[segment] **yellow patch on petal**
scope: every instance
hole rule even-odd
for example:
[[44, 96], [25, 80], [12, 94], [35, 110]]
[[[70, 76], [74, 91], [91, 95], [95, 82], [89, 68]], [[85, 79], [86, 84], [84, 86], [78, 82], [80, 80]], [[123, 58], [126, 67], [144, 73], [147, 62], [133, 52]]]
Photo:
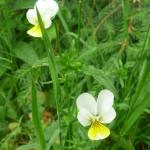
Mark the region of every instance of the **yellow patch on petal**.
[[28, 34], [35, 37], [42, 37], [42, 33], [39, 25], [35, 25], [35, 26], [31, 28], [31, 29], [27, 31]]
[[89, 129], [88, 134], [89, 139], [94, 140], [104, 139], [105, 138], [109, 136], [110, 135], [110, 131], [109, 128], [108, 128], [100, 123], [99, 121], [94, 121]]

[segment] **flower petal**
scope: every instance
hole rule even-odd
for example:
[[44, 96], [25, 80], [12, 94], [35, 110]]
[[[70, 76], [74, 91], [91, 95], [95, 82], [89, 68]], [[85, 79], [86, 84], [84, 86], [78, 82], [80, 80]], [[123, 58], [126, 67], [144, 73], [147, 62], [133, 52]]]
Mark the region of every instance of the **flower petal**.
[[35, 5], [34, 9], [29, 9], [27, 12], [26, 16], [29, 22], [30, 23], [34, 25], [38, 25], [38, 19], [36, 10], [36, 6], [40, 14], [45, 27], [46, 28], [50, 27], [51, 23], [51, 18], [55, 16], [58, 11], [59, 8], [57, 3], [55, 2], [57, 1], [51, 0], [38, 0]]
[[37, 25], [38, 23], [37, 15], [35, 10], [33, 9], [29, 9], [26, 14], [26, 16], [30, 24], [31, 23], [33, 25]]
[[57, 2], [53, 0], [45, 0], [47, 4], [47, 6], [48, 6], [46, 11], [49, 13], [50, 17], [50, 18], [54, 17], [57, 13], [59, 9]]
[[41, 30], [39, 25], [37, 25], [35, 26], [26, 32], [30, 35], [36, 37], [42, 37], [42, 35]]
[[105, 89], [101, 91], [98, 96], [97, 103], [97, 110], [99, 114], [105, 112], [107, 110], [108, 110], [112, 107], [114, 100], [114, 96], [112, 92], [106, 89]]
[[85, 109], [86, 110], [93, 115], [97, 114], [96, 113], [96, 109], [97, 105], [95, 100], [93, 96], [88, 93], [84, 93], [80, 95], [77, 99], [77, 106], [79, 110], [81, 109]]
[[84, 126], [89, 126], [91, 123], [92, 116], [89, 112], [84, 109], [80, 109], [77, 116], [79, 122]]
[[42, 19], [44, 26], [46, 29], [50, 27], [52, 23], [52, 22], [49, 17], [46, 17], [42, 18]]
[[105, 112], [101, 114], [100, 118], [100, 122], [103, 123], [109, 123], [114, 120], [115, 116], [116, 118], [116, 113], [113, 107], [111, 108]]
[[110, 135], [110, 131], [109, 128], [108, 128], [100, 123], [101, 122], [96, 121], [95, 122], [94, 121], [89, 129], [88, 134], [89, 139], [94, 140], [98, 140], [103, 139], [109, 136]]
[[[58, 11], [59, 8], [57, 2], [53, 0], [39, 0], [35, 3], [37, 4], [35, 5], [39, 11], [40, 14], [42, 18], [46, 16], [48, 16], [50, 18], [54, 17]], [[34, 9], [36, 9], [35, 7]]]

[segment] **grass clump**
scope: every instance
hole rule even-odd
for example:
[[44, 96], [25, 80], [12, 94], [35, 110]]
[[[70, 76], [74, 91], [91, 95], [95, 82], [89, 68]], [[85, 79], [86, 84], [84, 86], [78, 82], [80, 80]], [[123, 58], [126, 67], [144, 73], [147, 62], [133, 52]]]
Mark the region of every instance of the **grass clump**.
[[[103, 0], [99, 1], [93, 0], [82, 0], [76, 1], [62, 0], [58, 0], [59, 10], [50, 28], [44, 29], [40, 13], [38, 15], [38, 19], [42, 32], [43, 38], [34, 38], [25, 33], [31, 27], [26, 18], [26, 13], [29, 8], [33, 8], [35, 1], [31, 0], [26, 1], [20, 0], [1, 0], [0, 3], [0, 96], [0, 150], [36, 150], [40, 149], [51, 150], [63, 149], [78, 150], [93, 150], [106, 149], [118, 150], [122, 149], [127, 150], [146, 150], [150, 149], [150, 77], [150, 52], [150, 0], [133, 0], [128, 1], [124, 0]], [[82, 127], [77, 120], [77, 113], [76, 100], [79, 95], [84, 92], [88, 92], [96, 97], [101, 90], [106, 88], [113, 92], [115, 98], [114, 105], [117, 115], [115, 119], [109, 126], [111, 132], [109, 137], [103, 140], [95, 141], [89, 140], [87, 134], [87, 128]]]

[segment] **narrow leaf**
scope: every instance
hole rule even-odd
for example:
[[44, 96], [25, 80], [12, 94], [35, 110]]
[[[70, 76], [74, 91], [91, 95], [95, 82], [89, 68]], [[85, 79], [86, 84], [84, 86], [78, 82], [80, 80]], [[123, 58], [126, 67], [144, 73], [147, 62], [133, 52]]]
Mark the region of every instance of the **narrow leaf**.
[[34, 81], [32, 81], [32, 113], [33, 121], [36, 133], [41, 147], [41, 150], [45, 150], [45, 141], [44, 134], [42, 128], [42, 126], [40, 120], [37, 101], [36, 89]]
[[148, 94], [143, 100], [136, 108], [130, 116], [127, 121], [125, 121], [123, 128], [121, 130], [121, 136], [124, 136], [134, 124], [143, 112], [145, 108], [147, 108], [150, 104], [150, 94]]

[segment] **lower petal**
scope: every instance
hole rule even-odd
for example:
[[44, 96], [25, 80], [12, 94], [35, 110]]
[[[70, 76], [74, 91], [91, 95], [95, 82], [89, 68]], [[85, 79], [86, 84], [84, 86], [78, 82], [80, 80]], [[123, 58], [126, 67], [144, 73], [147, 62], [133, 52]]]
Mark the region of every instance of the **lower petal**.
[[28, 34], [34, 37], [42, 37], [42, 33], [39, 25], [35, 25], [34, 27], [27, 31]]
[[103, 139], [109, 136], [110, 135], [110, 131], [109, 128], [108, 128], [100, 123], [101, 122], [95, 121], [94, 121], [89, 129], [88, 134], [89, 139], [94, 140], [98, 140]]

